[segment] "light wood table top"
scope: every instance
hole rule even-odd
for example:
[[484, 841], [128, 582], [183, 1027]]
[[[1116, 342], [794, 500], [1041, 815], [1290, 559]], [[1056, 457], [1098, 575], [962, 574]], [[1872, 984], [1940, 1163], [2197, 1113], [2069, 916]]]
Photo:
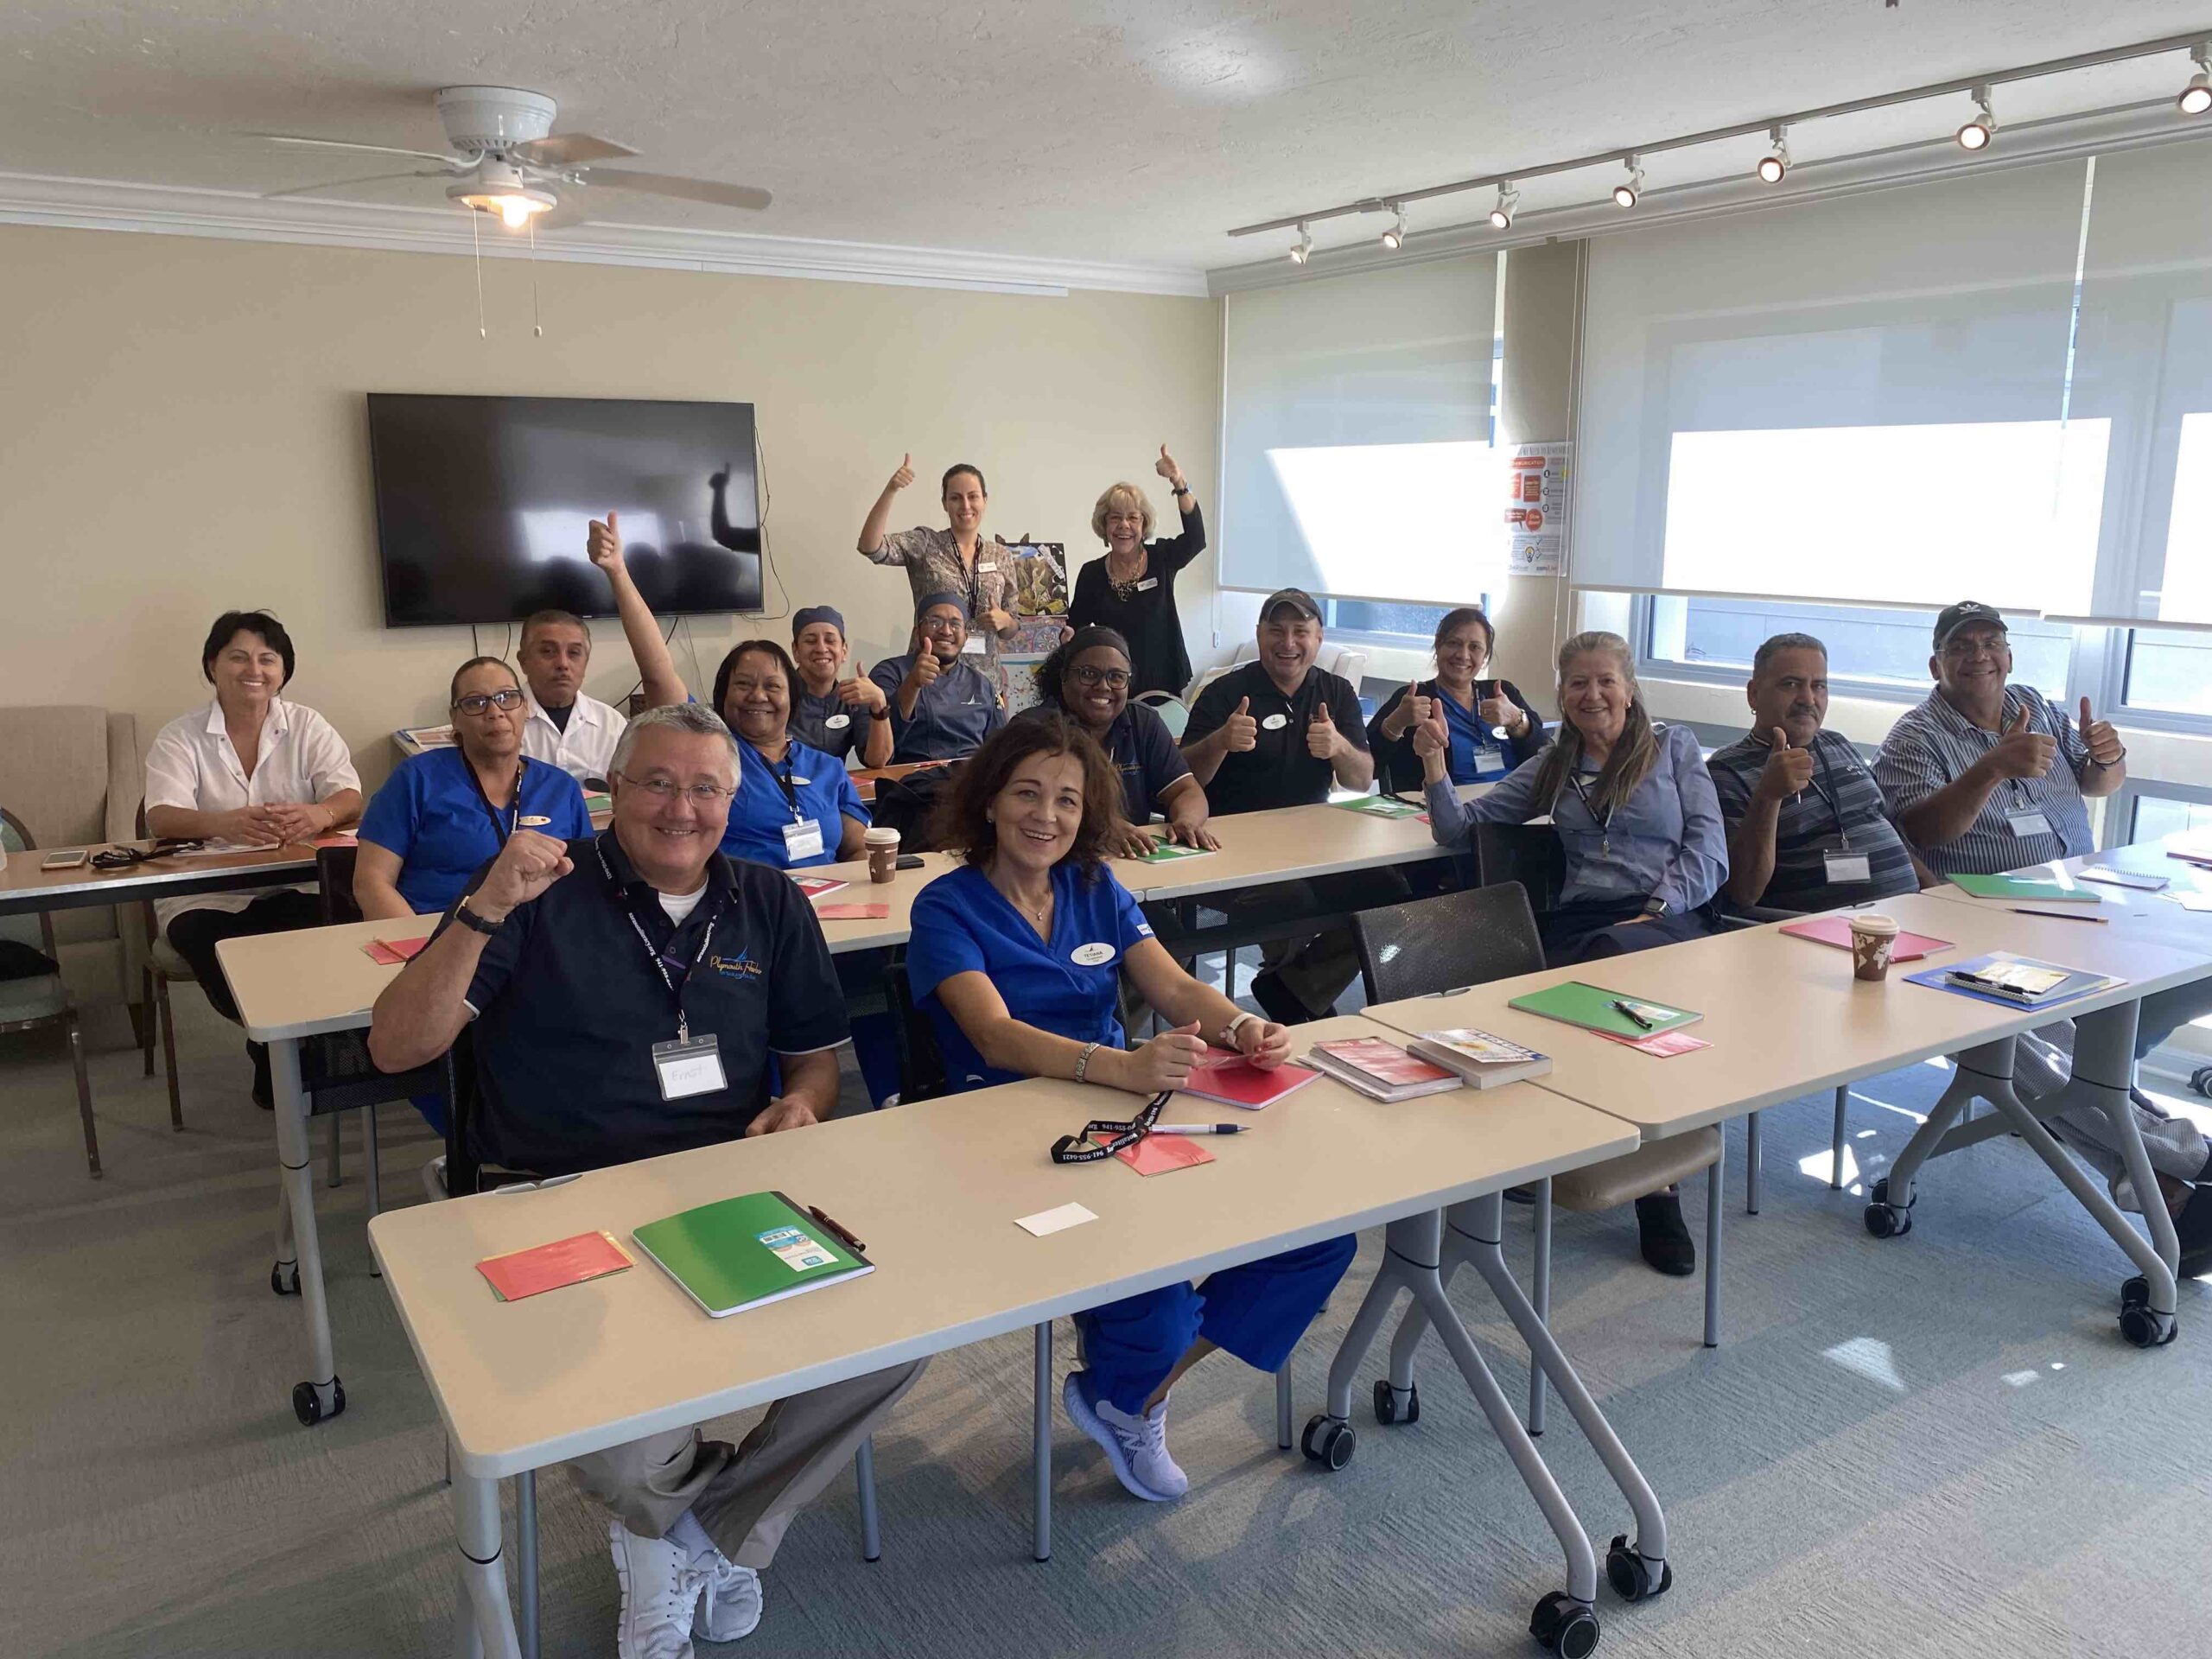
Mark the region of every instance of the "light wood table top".
[[[1487, 1031], [1552, 1055], [1555, 1068], [1537, 1084], [1626, 1120], [1654, 1139], [1679, 1135], [1896, 1066], [1948, 1053], [2212, 975], [2212, 951], [2183, 952], [2122, 937], [2106, 926], [2018, 916], [1995, 906], [1979, 911], [1927, 893], [1883, 900], [1879, 907], [1909, 930], [1953, 942], [1956, 948], [1921, 963], [1897, 965], [1883, 984], [1855, 981], [1849, 952], [1783, 934], [1778, 925], [1741, 930], [1606, 960], [1494, 982], [1447, 997], [1413, 999], [1369, 1007], [1367, 1016], [1407, 1033], [1465, 1025]], [[1669, 1058], [1655, 1058], [1579, 1028], [1507, 1007], [1512, 997], [1573, 979], [1703, 1014], [1688, 1031], [1713, 1046]], [[2128, 984], [2043, 1011], [2019, 1010], [1904, 982], [1907, 975], [2001, 949], [2124, 979]]]
[[796, 877], [840, 880], [848, 884], [814, 900], [817, 908], [843, 904], [885, 904], [889, 912], [885, 918], [868, 920], [821, 919], [820, 925], [832, 954], [900, 944], [910, 938], [912, 907], [924, 886], [955, 868], [959, 861], [949, 853], [922, 853], [922, 868], [896, 871], [891, 883], [872, 884], [866, 859], [814, 867], [791, 873]]
[[1416, 815], [1385, 819], [1326, 804], [1212, 817], [1208, 826], [1224, 843], [1220, 850], [1205, 856], [1153, 864], [1127, 860], [1114, 860], [1110, 868], [1123, 887], [1148, 903], [1322, 874], [1414, 862], [1447, 855], [1447, 849], [1436, 846], [1430, 824]]
[[98, 843], [84, 849], [46, 848], [10, 854], [0, 873], [0, 914], [131, 903], [189, 893], [282, 883], [315, 875], [316, 849], [307, 842], [200, 855], [169, 855], [111, 870], [96, 869], [87, 861], [72, 869], [44, 870], [42, 861], [54, 853], [80, 850], [91, 855], [114, 846], [150, 849], [152, 842]]
[[[498, 1478], [996, 1335], [1182, 1279], [1588, 1164], [1633, 1148], [1638, 1137], [1628, 1125], [1525, 1084], [1380, 1105], [1323, 1077], [1250, 1118], [1254, 1133], [1209, 1141], [1215, 1163], [1148, 1179], [1116, 1163], [1055, 1166], [1048, 1147], [1092, 1117], [1126, 1118], [1142, 1104], [1134, 1094], [1032, 1081], [600, 1171], [545, 1190], [474, 1197], [383, 1213], [371, 1224], [371, 1243], [465, 1472]], [[717, 1320], [704, 1315], [629, 1239], [636, 1226], [702, 1203], [768, 1188], [821, 1207], [860, 1234], [877, 1269], [865, 1277]], [[639, 1259], [630, 1271], [509, 1305], [496, 1301], [474, 1265], [484, 1258], [603, 1228]], [[1040, 1239], [1014, 1220], [1074, 1201], [1099, 1218]], [[1300, 1039], [1382, 1034], [1352, 1016], [1300, 1028]], [[1236, 1111], [1181, 1096], [1167, 1112], [1220, 1120]]]
[[376, 998], [399, 972], [399, 966], [378, 963], [364, 949], [370, 941], [428, 938], [438, 925], [437, 915], [419, 915], [226, 939], [217, 944], [216, 955], [239, 1008], [242, 1024], [253, 1040], [268, 1042], [365, 1027]]
[[[2170, 845], [2203, 845], [2203, 836], [2177, 836], [2031, 867], [2012, 873], [2025, 878], [2059, 880], [2100, 897], [2094, 906], [1979, 899], [1948, 881], [1938, 882], [1928, 893], [1963, 906], [2000, 912], [2017, 907], [2080, 912], [2101, 918], [2107, 930], [2128, 938], [2180, 949], [2212, 950], [2212, 912], [2190, 912], [2164, 895], [2176, 892], [2212, 893], [2212, 872], [2166, 855]], [[2081, 870], [2096, 866], [2164, 880], [2168, 885], [2156, 893], [2079, 880]]]

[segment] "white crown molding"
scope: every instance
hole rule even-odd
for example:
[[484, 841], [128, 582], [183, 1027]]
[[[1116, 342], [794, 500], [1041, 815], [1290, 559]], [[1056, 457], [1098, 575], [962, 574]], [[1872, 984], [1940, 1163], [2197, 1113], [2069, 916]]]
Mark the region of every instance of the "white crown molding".
[[2177, 118], [2172, 100], [2163, 99], [2111, 110], [2005, 127], [1991, 149], [1970, 154], [1948, 137], [1926, 142], [1796, 165], [1780, 186], [1768, 186], [1743, 175], [1645, 191], [1634, 211], [1626, 213], [1605, 200], [1516, 214], [1511, 232], [1500, 233], [1481, 220], [1411, 235], [1397, 252], [1386, 251], [1374, 240], [1313, 253], [1301, 268], [1288, 262], [1287, 244], [1262, 261], [1214, 269], [1206, 275], [1213, 295], [1292, 285], [1296, 282], [1529, 245], [1615, 235], [2003, 169], [2212, 137], [2212, 118]]
[[[1077, 289], [1191, 297], [1208, 296], [1205, 273], [1184, 269], [768, 236], [717, 231], [594, 223], [546, 234], [538, 240], [535, 256], [543, 260], [1062, 297]], [[531, 245], [455, 207], [407, 207], [300, 197], [269, 200], [245, 192], [0, 172], [0, 223], [413, 252], [530, 257]]]

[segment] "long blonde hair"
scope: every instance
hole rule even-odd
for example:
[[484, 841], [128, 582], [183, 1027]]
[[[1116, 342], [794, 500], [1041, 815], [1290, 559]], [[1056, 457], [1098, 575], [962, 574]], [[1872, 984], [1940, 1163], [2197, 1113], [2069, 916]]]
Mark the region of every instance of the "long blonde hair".
[[1561, 720], [1557, 734], [1546, 753], [1535, 779], [1535, 797], [1552, 810], [1569, 777], [1580, 770], [1585, 747], [1583, 735], [1566, 710], [1565, 689], [1570, 664], [1581, 657], [1602, 653], [1615, 658], [1630, 695], [1622, 734], [1612, 747], [1587, 798], [1597, 817], [1606, 819], [1624, 804], [1657, 764], [1660, 744], [1643, 700], [1629, 645], [1624, 638], [1608, 632], [1591, 631], [1572, 637], [1561, 647], [1557, 658], [1556, 695]]

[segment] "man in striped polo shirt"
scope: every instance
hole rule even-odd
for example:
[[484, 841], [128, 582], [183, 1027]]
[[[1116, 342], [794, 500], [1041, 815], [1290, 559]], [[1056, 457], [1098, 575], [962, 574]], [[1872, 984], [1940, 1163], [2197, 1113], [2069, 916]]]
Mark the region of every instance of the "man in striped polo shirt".
[[1807, 912], [1913, 892], [1934, 878], [1928, 876], [1891, 823], [1881, 789], [1850, 741], [1823, 728], [1828, 703], [1827, 656], [1822, 642], [1807, 633], [1777, 634], [1758, 647], [1745, 692], [1754, 716], [1749, 734], [1707, 760], [1727, 829], [1730, 875], [1726, 892], [1736, 905]]

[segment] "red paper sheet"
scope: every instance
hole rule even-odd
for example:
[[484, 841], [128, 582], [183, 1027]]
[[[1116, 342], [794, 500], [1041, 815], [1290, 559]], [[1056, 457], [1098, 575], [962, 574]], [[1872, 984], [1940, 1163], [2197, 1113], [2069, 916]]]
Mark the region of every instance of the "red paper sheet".
[[478, 1268], [501, 1300], [511, 1302], [548, 1291], [626, 1270], [633, 1265], [631, 1256], [605, 1231], [594, 1231], [478, 1262]]
[[[1842, 916], [1823, 916], [1783, 925], [1780, 931], [1847, 950], [1852, 949], [1849, 918]], [[1937, 951], [1954, 948], [1951, 942], [1900, 930], [1891, 955], [1892, 963], [1904, 963], [1923, 959]]]
[[887, 918], [889, 908], [888, 903], [870, 903], [847, 902], [816, 906], [816, 912], [819, 919], [855, 920]]
[[1254, 1065], [1236, 1052], [1209, 1045], [1206, 1058], [1192, 1069], [1180, 1091], [1244, 1109], [1259, 1110], [1314, 1079], [1318, 1073], [1302, 1065], [1286, 1064], [1267, 1070]]
[[429, 935], [419, 938], [370, 941], [363, 946], [365, 952], [373, 960], [384, 965], [398, 965], [410, 959], [429, 944]]
[[1592, 1028], [1592, 1033], [1656, 1058], [1670, 1058], [1710, 1047], [1710, 1043], [1679, 1029], [1633, 1038]]
[[795, 884], [802, 893], [811, 899], [848, 887], [848, 883], [841, 880], [820, 877], [793, 877]]
[[[1115, 1157], [1146, 1177], [1214, 1162], [1213, 1154], [1192, 1139], [1179, 1135], [1156, 1133], [1148, 1135], [1131, 1147], [1115, 1154]], [[1096, 1144], [1108, 1144], [1111, 1137], [1102, 1135], [1093, 1137]]]
[[353, 847], [358, 845], [357, 838], [352, 832], [334, 832], [313, 837], [309, 844], [319, 849], [325, 848]]

